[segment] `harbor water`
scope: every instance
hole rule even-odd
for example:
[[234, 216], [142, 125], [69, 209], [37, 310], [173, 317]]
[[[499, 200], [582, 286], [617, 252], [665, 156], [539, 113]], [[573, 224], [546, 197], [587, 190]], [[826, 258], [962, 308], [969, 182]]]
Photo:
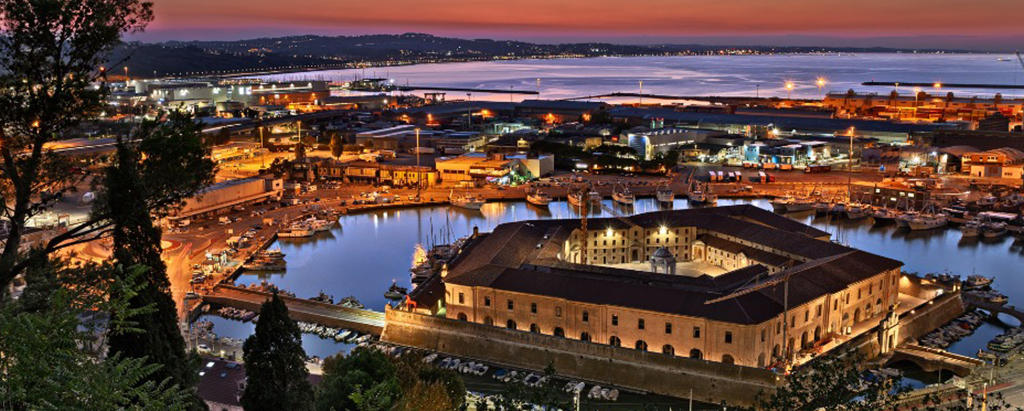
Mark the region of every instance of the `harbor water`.
[[[829, 91], [844, 92], [851, 90], [888, 94], [894, 87], [860, 85], [867, 81], [1019, 85], [1024, 84], [1024, 74], [1014, 55], [981, 54], [842, 53], [838, 54], [799, 54], [735, 56], [613, 57], [574, 59], [522, 60], [435, 64], [344, 70], [332, 70], [258, 76], [264, 79], [278, 81], [296, 81], [304, 79], [323, 79], [335, 81], [350, 81], [358, 77], [390, 78], [398, 85], [537, 91], [539, 78], [539, 97], [516, 95], [515, 99], [530, 98], [555, 99], [574, 98], [619, 92], [636, 93], [641, 91], [639, 81], [643, 81], [643, 93], [678, 96], [787, 96], [786, 82], [794, 83], [791, 97], [814, 99]], [[988, 95], [1024, 95], [1024, 90], [961, 90], [945, 87], [938, 90], [928, 87], [921, 90], [927, 92]], [[500, 94], [449, 92], [449, 99], [461, 99], [509, 101], [509, 96]], [[826, 78], [827, 84], [820, 90], [817, 85], [817, 78]], [[899, 87], [902, 93], [913, 93], [909, 87]]]

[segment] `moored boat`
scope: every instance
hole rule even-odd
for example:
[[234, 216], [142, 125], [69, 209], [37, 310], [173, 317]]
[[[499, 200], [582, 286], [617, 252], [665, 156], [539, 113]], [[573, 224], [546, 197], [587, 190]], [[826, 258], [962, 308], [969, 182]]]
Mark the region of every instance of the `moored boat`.
[[662, 203], [672, 203], [675, 198], [675, 193], [670, 187], [666, 186], [657, 189], [656, 194], [657, 200]]
[[526, 199], [528, 203], [538, 206], [548, 206], [552, 200], [552, 199], [548, 194], [541, 190], [537, 190], [527, 194]]
[[948, 224], [948, 217], [944, 214], [925, 214], [911, 220], [910, 220], [909, 225], [910, 229], [915, 231], [924, 230], [929, 230], [944, 227]]
[[981, 228], [982, 234], [986, 238], [998, 238], [1003, 236], [1007, 234], [1007, 224], [1003, 222], [987, 222], [982, 224]]
[[482, 198], [465, 194], [456, 195], [452, 193], [449, 198], [450, 204], [454, 206], [467, 209], [478, 210], [487, 202]]
[[969, 238], [978, 237], [981, 233], [982, 229], [982, 225], [979, 221], [975, 220], [969, 220], [963, 224], [960, 228], [963, 238]]
[[620, 204], [627, 205], [632, 205], [635, 201], [635, 196], [629, 192], [628, 188], [623, 187], [622, 191], [615, 191], [612, 197], [615, 202]]

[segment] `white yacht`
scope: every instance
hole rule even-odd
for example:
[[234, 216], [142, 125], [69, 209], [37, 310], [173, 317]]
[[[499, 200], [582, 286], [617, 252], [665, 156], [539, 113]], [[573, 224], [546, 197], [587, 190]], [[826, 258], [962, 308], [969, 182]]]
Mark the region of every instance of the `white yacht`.
[[615, 202], [625, 205], [632, 205], [635, 201], [635, 196], [629, 192], [628, 188], [624, 187], [622, 191], [615, 191], [612, 197]]
[[538, 206], [547, 206], [551, 203], [552, 199], [548, 194], [541, 190], [537, 190], [527, 194], [526, 199], [528, 203]]
[[960, 228], [963, 238], [970, 238], [977, 237], [981, 235], [982, 228], [982, 224], [977, 220], [969, 220], [964, 223]]
[[286, 229], [280, 230], [277, 234], [279, 238], [303, 238], [310, 237], [314, 235], [316, 231], [312, 228], [304, 224], [293, 224]]

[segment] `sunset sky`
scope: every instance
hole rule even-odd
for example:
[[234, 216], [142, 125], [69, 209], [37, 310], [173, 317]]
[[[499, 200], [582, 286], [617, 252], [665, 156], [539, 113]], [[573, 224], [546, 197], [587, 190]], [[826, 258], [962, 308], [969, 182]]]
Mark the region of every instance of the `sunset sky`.
[[360, 1], [346, 0], [155, 0], [156, 20], [141, 40], [235, 39], [294, 34], [320, 34], [339, 35], [417, 32], [459, 37], [478, 37], [540, 41], [583, 41], [594, 40], [633, 43], [703, 39], [709, 42], [743, 40], [780, 43], [793, 42], [813, 43], [822, 37], [846, 39], [853, 44], [860, 38], [877, 43], [917, 42], [929, 46], [960, 46], [960, 42], [984, 47], [997, 43], [1007, 48], [1024, 36], [1024, 3], [1020, 0], [871, 0], [843, 1], [799, 0], [502, 0], [394, 0]]

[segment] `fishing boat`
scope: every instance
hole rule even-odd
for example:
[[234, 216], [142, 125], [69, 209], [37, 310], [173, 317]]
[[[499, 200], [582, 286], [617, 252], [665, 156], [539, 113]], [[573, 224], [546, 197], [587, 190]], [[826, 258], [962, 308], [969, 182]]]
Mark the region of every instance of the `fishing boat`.
[[887, 208], [878, 208], [872, 211], [872, 218], [876, 224], [886, 224], [893, 223], [899, 215], [897, 211]]
[[900, 214], [895, 220], [898, 227], [903, 228], [909, 228], [910, 221], [918, 217], [920, 213], [916, 211], [908, 211]]
[[283, 259], [286, 255], [279, 249], [270, 249], [262, 251], [260, 254], [262, 257], [270, 259]]
[[963, 224], [960, 228], [963, 238], [972, 238], [980, 236], [982, 231], [982, 223], [976, 220], [969, 220]]
[[623, 187], [622, 191], [617, 191], [613, 192], [612, 199], [617, 203], [625, 205], [630, 205], [634, 204], [635, 200], [635, 196], [629, 192], [628, 188]]
[[1018, 193], [1016, 193], [1009, 196], [1000, 199], [996, 207], [1000, 211], [1012, 213], [1019, 213], [1024, 206], [1024, 196]]
[[455, 195], [453, 191], [450, 195], [449, 200], [451, 205], [462, 208], [476, 210], [480, 210], [487, 201], [482, 198], [480, 198], [466, 194]]
[[862, 204], [857, 203], [853, 203], [846, 207], [845, 212], [846, 217], [851, 220], [857, 220], [865, 218], [870, 215], [870, 207]]
[[966, 281], [964, 283], [964, 288], [969, 290], [982, 288], [992, 284], [993, 278], [986, 277], [981, 275], [972, 274], [968, 276]]
[[1007, 224], [1003, 222], [991, 221], [982, 224], [981, 228], [982, 234], [985, 238], [998, 238], [1003, 236], [1007, 234]]
[[793, 197], [789, 196], [784, 196], [786, 197], [781, 197], [770, 200], [769, 202], [775, 212], [780, 213], [785, 213], [788, 209], [788, 205], [794, 201]]
[[717, 202], [718, 196], [709, 187], [707, 191], [705, 193], [705, 200], [706, 204], [713, 206], [717, 206]]
[[810, 210], [814, 208], [816, 203], [809, 198], [793, 198], [786, 206], [786, 212], [790, 213], [795, 212], [799, 212], [806, 211]]
[[977, 206], [982, 207], [991, 207], [995, 205], [998, 201], [996, 197], [991, 194], [987, 193], [981, 197], [977, 202]]
[[328, 220], [314, 219], [310, 221], [309, 226], [316, 232], [325, 232], [330, 230], [334, 223], [334, 222]]
[[664, 203], [670, 203], [674, 202], [675, 197], [675, 193], [671, 188], [667, 186], [663, 186], [658, 188], [656, 192], [656, 197], [659, 202]]
[[540, 190], [537, 190], [527, 194], [526, 199], [528, 203], [538, 206], [548, 206], [553, 199], [545, 192]]
[[831, 211], [832, 205], [830, 202], [824, 201], [817, 201], [813, 207], [816, 215], [826, 215]]
[[597, 191], [595, 190], [591, 190], [588, 194], [589, 199], [591, 203], [595, 203], [599, 204], [603, 200], [603, 196]]
[[935, 229], [945, 227], [948, 223], [948, 217], [944, 214], [923, 214], [909, 221], [909, 228], [914, 231]]
[[334, 297], [325, 293], [321, 290], [317, 296], [309, 298], [312, 301], [330, 304], [334, 304]]

